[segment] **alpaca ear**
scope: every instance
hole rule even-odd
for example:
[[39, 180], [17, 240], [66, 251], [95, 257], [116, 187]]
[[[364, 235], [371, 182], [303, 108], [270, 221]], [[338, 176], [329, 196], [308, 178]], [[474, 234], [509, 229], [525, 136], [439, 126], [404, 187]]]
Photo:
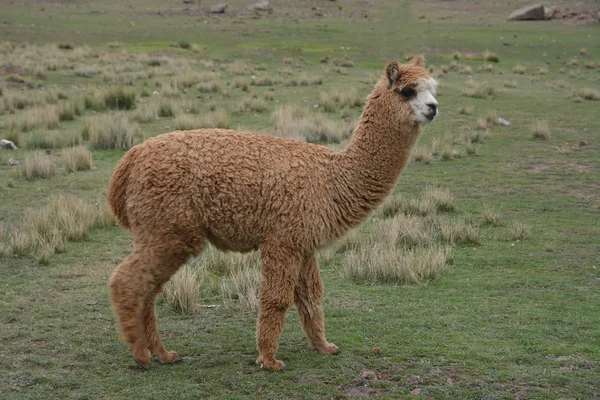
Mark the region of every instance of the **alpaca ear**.
[[422, 54], [416, 57], [415, 57], [411, 60], [411, 64], [419, 67], [423, 67], [424, 63], [424, 57]]
[[386, 68], [386, 73], [389, 83], [388, 88], [390, 88], [396, 83], [400, 80], [401, 75], [399, 70], [399, 66], [397, 62], [398, 61], [391, 61]]

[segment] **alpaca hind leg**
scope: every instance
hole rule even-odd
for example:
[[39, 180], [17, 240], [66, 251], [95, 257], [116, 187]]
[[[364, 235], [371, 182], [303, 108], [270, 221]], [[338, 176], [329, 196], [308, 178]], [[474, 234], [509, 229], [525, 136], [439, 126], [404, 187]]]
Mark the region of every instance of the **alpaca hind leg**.
[[142, 315], [145, 332], [145, 339], [147, 347], [150, 351], [152, 356], [164, 363], [172, 363], [182, 360], [175, 351], [167, 351], [160, 337], [158, 331], [155, 309], [156, 298], [161, 293], [163, 284], [167, 282], [171, 277], [187, 260], [188, 256], [184, 253], [179, 255], [171, 255], [164, 257], [162, 261], [159, 261], [160, 270], [155, 274], [156, 282], [156, 288], [146, 297], [144, 305]]
[[279, 338], [283, 329], [286, 310], [293, 305], [295, 287], [301, 262], [301, 258], [294, 252], [284, 250], [278, 247], [265, 247], [261, 251], [261, 258], [263, 266], [259, 312], [257, 328], [257, 345], [259, 356], [256, 362], [266, 369], [277, 371], [284, 369], [286, 365], [281, 361], [275, 359]]
[[144, 300], [152, 290], [155, 285], [153, 276], [145, 268], [149, 261], [146, 252], [138, 248], [125, 260], [121, 263], [111, 276], [109, 283], [111, 298], [120, 329], [122, 339], [130, 344], [130, 349], [134, 355], [136, 362], [144, 368], [148, 368], [150, 364], [150, 359], [148, 355], [145, 337], [145, 330], [142, 321], [142, 311]]
[[320, 278], [318, 262], [315, 255], [311, 255], [305, 261], [300, 271], [298, 283], [295, 289], [295, 302], [300, 318], [303, 329], [312, 345], [317, 351], [327, 354], [338, 354], [339, 350], [336, 345], [332, 343], [328, 343], [325, 337], [325, 332], [323, 310], [320, 302], [320, 298], [324, 291], [322, 282]]

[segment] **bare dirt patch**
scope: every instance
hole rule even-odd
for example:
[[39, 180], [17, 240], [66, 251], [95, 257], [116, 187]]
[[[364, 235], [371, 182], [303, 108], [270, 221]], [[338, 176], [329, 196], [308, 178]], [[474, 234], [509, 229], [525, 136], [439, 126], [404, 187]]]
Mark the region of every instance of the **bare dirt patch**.
[[527, 169], [525, 170], [528, 172], [535, 173], [539, 173], [550, 168], [549, 165], [545, 164], [533, 164]]
[[589, 166], [579, 164], [571, 162], [564, 164], [568, 167], [577, 170], [577, 172], [583, 173], [584, 172], [591, 172], [591, 169], [593, 169]]

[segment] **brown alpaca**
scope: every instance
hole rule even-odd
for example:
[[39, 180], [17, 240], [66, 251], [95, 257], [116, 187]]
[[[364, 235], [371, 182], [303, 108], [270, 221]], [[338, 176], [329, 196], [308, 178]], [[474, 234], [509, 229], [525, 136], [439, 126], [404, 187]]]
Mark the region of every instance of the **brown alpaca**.
[[403, 66], [392, 62], [370, 96], [350, 142], [341, 152], [303, 142], [244, 132], [216, 129], [174, 132], [158, 136], [134, 147], [119, 161], [111, 180], [108, 197], [110, 205], [120, 224], [132, 231], [135, 243], [133, 253], [117, 267], [109, 282], [112, 300], [123, 339], [130, 343], [136, 362], [147, 369], [151, 361], [148, 352], [162, 362], [171, 363], [179, 360], [177, 353], [167, 351], [158, 334], [154, 307], [156, 298], [165, 283], [189, 258], [201, 252], [207, 240], [219, 249], [243, 252], [259, 250], [262, 263], [262, 279], [257, 331], [258, 363], [268, 370], [280, 370], [286, 366], [274, 358], [287, 309], [295, 304], [304, 330], [313, 347], [322, 353], [337, 354], [339, 348], [325, 339], [322, 305], [319, 300], [324, 292], [315, 251], [333, 242], [348, 230], [366, 219], [390, 192], [406, 164], [424, 125], [436, 117], [435, 82], [422, 66], [422, 56]]

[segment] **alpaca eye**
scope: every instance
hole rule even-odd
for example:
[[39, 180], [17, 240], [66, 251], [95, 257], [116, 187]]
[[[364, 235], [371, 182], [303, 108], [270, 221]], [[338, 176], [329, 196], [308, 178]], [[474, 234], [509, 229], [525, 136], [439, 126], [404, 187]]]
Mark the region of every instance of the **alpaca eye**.
[[400, 93], [403, 97], [408, 98], [412, 97], [416, 94], [416, 90], [412, 88], [404, 88], [404, 89], [400, 91]]

